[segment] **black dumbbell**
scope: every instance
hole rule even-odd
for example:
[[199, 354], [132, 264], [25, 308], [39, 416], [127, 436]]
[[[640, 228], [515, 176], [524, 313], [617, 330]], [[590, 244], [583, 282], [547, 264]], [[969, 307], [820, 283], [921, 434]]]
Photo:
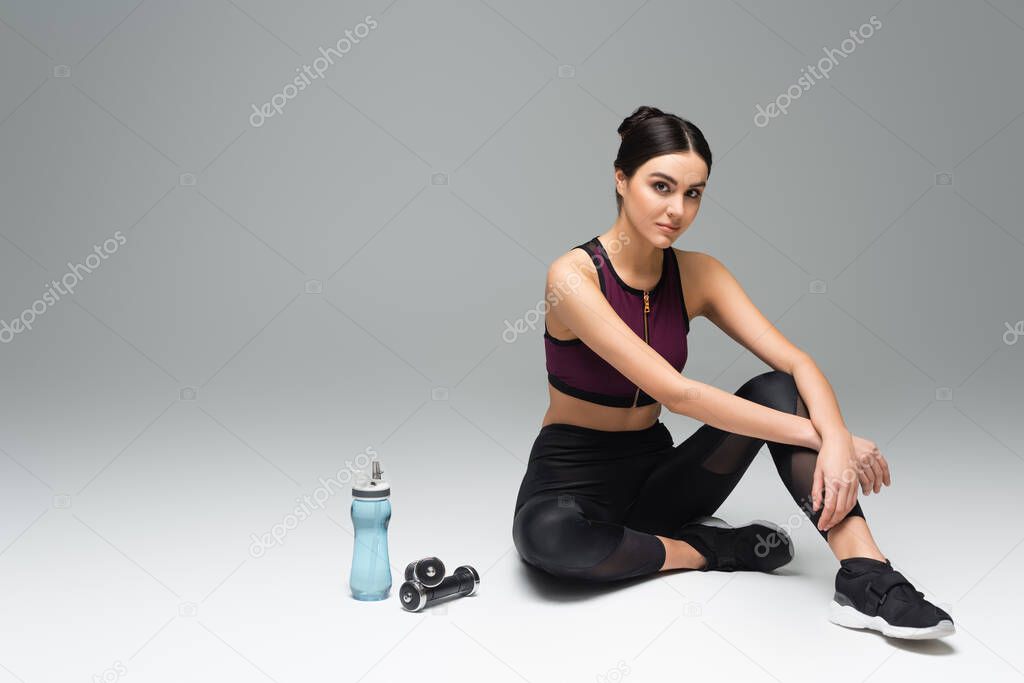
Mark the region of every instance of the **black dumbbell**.
[[435, 587], [426, 587], [415, 580], [406, 580], [399, 589], [399, 599], [404, 610], [415, 612], [420, 611], [426, 606], [448, 597], [455, 596], [473, 595], [476, 591], [480, 581], [479, 575], [473, 567], [466, 565], [456, 568], [451, 576], [446, 577]]
[[436, 557], [427, 557], [411, 563], [406, 567], [405, 574], [405, 579], [411, 581], [418, 581], [422, 586], [430, 588], [438, 586], [445, 577], [445, 567], [442, 561]]

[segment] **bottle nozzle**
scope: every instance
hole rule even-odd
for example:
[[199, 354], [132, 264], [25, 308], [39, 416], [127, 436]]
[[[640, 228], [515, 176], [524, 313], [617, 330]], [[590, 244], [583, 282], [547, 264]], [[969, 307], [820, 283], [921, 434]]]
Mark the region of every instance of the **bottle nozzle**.
[[382, 479], [382, 472], [379, 460], [372, 460], [372, 479], [377, 480]]

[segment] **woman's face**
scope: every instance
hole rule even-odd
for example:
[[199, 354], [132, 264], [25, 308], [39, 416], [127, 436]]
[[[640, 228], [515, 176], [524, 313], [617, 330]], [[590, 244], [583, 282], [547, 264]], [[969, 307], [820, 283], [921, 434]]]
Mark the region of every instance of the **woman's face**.
[[649, 160], [639, 168], [631, 179], [627, 179], [620, 169], [615, 170], [617, 189], [623, 199], [623, 208], [627, 218], [640, 234], [653, 244], [662, 248], [671, 244], [687, 229], [697, 214], [708, 177], [708, 167], [699, 155], [691, 151], [660, 155]]

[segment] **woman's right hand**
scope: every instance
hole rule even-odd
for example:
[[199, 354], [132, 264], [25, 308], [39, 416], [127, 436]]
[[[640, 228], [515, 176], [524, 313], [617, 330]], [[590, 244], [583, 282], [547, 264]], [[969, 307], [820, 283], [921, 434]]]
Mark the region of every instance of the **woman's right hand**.
[[883, 483], [886, 487], [891, 485], [891, 477], [888, 463], [874, 442], [854, 435], [853, 442], [858, 476], [864, 495], [868, 495], [872, 492], [877, 493], [881, 490]]

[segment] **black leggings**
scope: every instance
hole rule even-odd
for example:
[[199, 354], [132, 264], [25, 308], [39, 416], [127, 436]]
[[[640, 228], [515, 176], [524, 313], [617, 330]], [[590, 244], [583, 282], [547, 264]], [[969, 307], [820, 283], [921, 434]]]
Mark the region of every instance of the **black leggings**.
[[[543, 426], [534, 442], [516, 503], [513, 524], [513, 541], [523, 560], [553, 575], [593, 581], [612, 581], [658, 572], [665, 563], [665, 546], [654, 534], [672, 538], [684, 524], [699, 516], [712, 515], [731, 493], [763, 445], [767, 443], [779, 475], [799, 508], [816, 526], [824, 507], [813, 513], [810, 493], [818, 451], [727, 432], [705, 424], [676, 447], [666, 426], [660, 420], [646, 430], [606, 431], [559, 423]], [[809, 417], [791, 374], [772, 370], [750, 379], [734, 394], [777, 410]], [[859, 501], [846, 516], [864, 516]], [[818, 530], [825, 540], [829, 532]]]

